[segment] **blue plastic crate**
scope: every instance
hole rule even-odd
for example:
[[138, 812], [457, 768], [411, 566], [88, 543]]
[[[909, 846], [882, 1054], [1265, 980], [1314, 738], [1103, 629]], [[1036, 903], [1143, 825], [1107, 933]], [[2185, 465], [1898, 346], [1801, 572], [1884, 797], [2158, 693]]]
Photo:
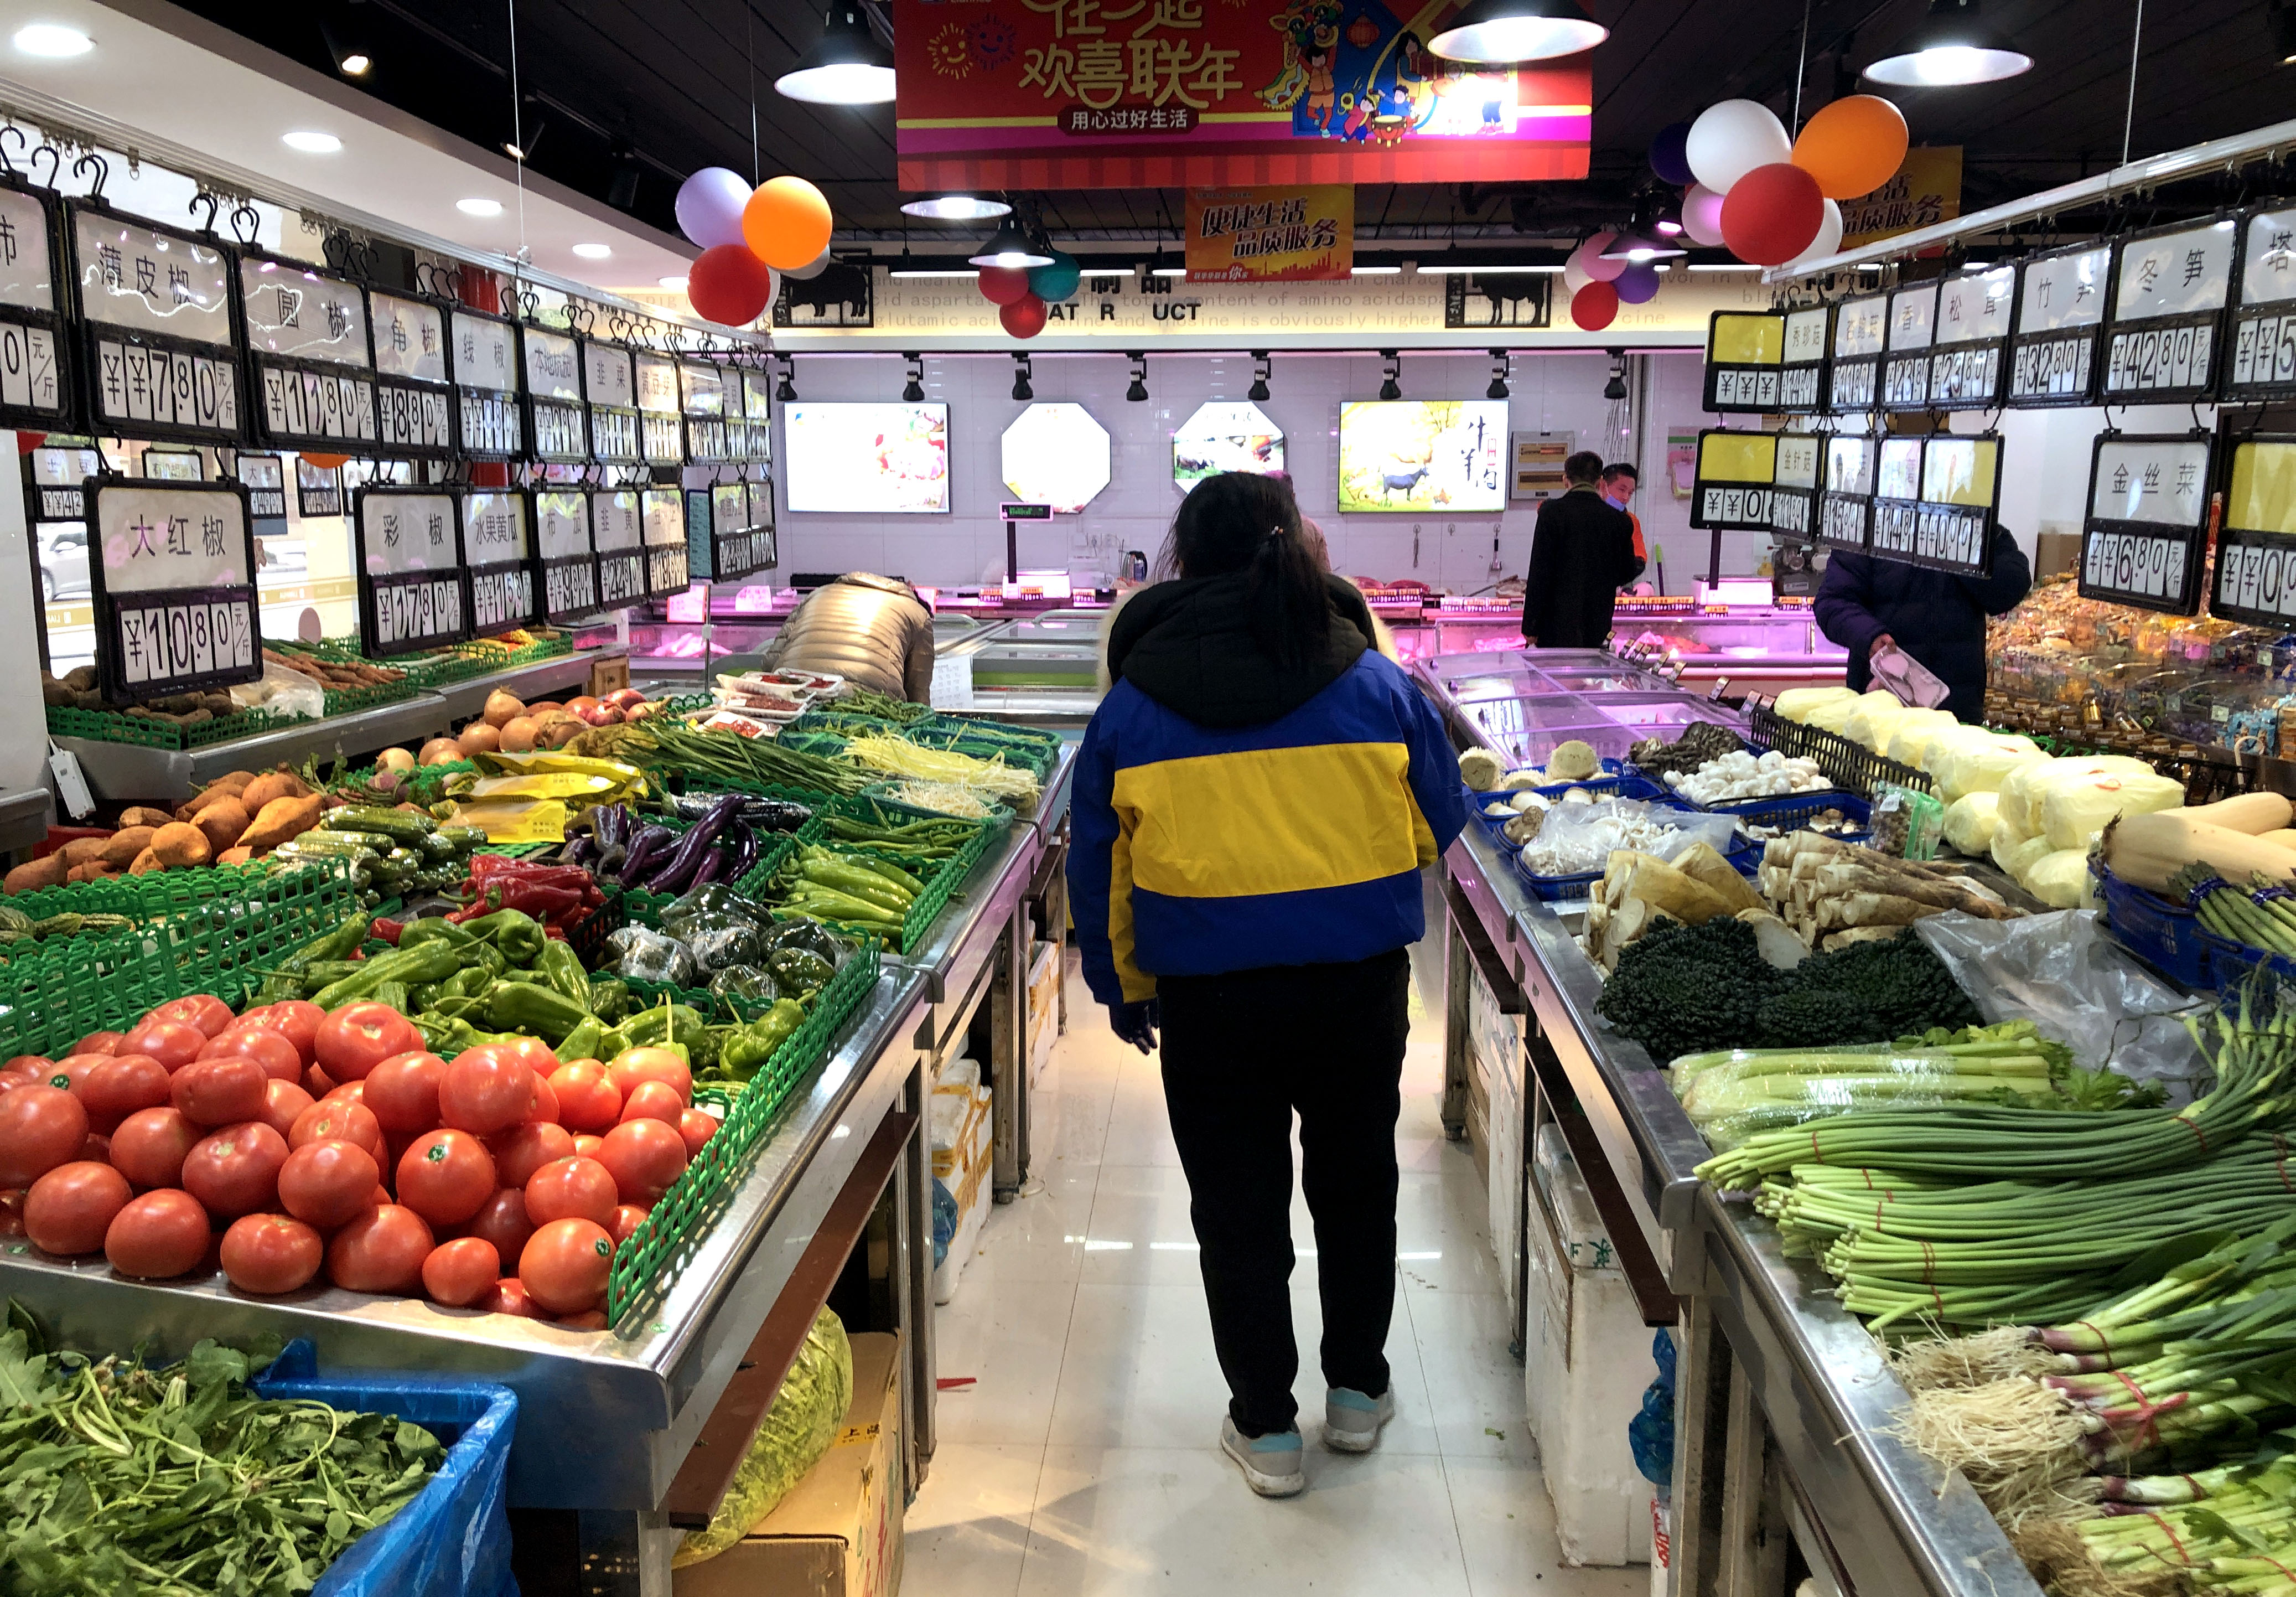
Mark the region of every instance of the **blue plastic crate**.
[[422, 1493], [385, 1524], [353, 1543], [318, 1581], [312, 1597], [519, 1597], [511, 1566], [511, 1535], [505, 1511], [506, 1480], [518, 1405], [517, 1395], [505, 1387], [480, 1380], [394, 1371], [317, 1372], [313, 1345], [299, 1338], [250, 1387], [267, 1399], [310, 1399], [348, 1411], [389, 1413], [428, 1428], [447, 1446], [444, 1460]]
[[1827, 811], [1838, 811], [1853, 824], [1853, 831], [1837, 835], [1844, 841], [1860, 841], [1870, 835], [1871, 801], [1846, 792], [1824, 791], [1730, 802], [1706, 806], [1710, 812], [1733, 815], [1744, 825], [1793, 829]]
[[[2092, 874], [2098, 877], [2104, 910], [2104, 923], [2113, 938], [2138, 958], [2185, 985], [2203, 990], [2222, 985], [2213, 954], [2218, 948], [2241, 952], [2241, 947], [2209, 934], [2191, 908], [2122, 881], [2093, 860]], [[2245, 950], [2251, 962], [2272, 958], [2261, 951]]]

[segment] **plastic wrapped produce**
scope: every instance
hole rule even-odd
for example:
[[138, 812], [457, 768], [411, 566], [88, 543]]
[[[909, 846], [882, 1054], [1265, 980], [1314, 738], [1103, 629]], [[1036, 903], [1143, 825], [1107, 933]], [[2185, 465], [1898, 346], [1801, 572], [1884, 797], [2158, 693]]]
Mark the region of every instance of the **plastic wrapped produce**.
[[713, 1558], [736, 1543], [772, 1511], [827, 1452], [852, 1402], [853, 1373], [849, 1344], [840, 1320], [826, 1307], [820, 1310], [707, 1528], [685, 1535], [672, 1558], [673, 1568], [681, 1568]]
[[676, 938], [649, 927], [633, 925], [616, 929], [607, 940], [618, 956], [613, 973], [620, 976], [683, 986], [693, 985], [695, 975], [694, 959], [685, 945]]
[[1858, 696], [1855, 691], [1845, 687], [1833, 687], [1790, 688], [1779, 693], [1773, 707], [1783, 719], [1798, 723], [1810, 720], [1814, 712], [1821, 707], [1836, 704], [1854, 703]]
[[2055, 850], [2087, 849], [2102, 828], [2117, 816], [2150, 813], [2183, 805], [2184, 786], [2176, 780], [2155, 774], [2103, 772], [2057, 780], [2046, 786], [2039, 807], [2040, 832]]
[[1942, 738], [1931, 746], [1929, 770], [1937, 782], [1939, 796], [1949, 803], [1974, 792], [1998, 792], [2003, 783], [2018, 769], [2049, 758], [2031, 739], [2020, 736], [1980, 731], [1971, 737]]
[[756, 967], [763, 962], [765, 955], [762, 935], [754, 926], [742, 922], [726, 921], [692, 930], [685, 940], [698, 972], [707, 976], [741, 967]]
[[1998, 792], [1967, 793], [1948, 807], [1944, 821], [1946, 841], [1961, 854], [1973, 858], [1988, 852], [1998, 824]]
[[1910, 708], [1892, 726], [1889, 738], [1880, 751], [1889, 758], [1918, 769], [1926, 769], [1923, 756], [1933, 740], [1963, 726], [1950, 712], [1940, 709]]
[[1841, 729], [1844, 735], [1871, 751], [1885, 747], [1893, 727], [1909, 709], [1892, 695], [1880, 689], [1863, 694]]
[[1997, 866], [2013, 879], [2021, 882], [2033, 863], [2052, 852], [2046, 838], [2037, 836], [2021, 840], [2010, 839], [2005, 826], [1997, 827], [1990, 852]]
[[1805, 723], [1820, 729], [1841, 733], [1844, 731], [1851, 716], [1860, 705], [1860, 696], [1850, 695], [1845, 697], [1827, 700], [1812, 707], [1804, 719]]
[[2097, 774], [2152, 775], [2152, 768], [2143, 760], [2123, 755], [2096, 755], [2064, 758], [2032, 762], [2014, 771], [2002, 782], [2001, 821], [2019, 840], [2041, 835], [2040, 803], [2047, 789], [2057, 782]]
[[2033, 860], [2019, 881], [2027, 891], [2055, 909], [2093, 908], [2093, 879], [2087, 867], [2087, 849], [2082, 847], [2047, 851]]

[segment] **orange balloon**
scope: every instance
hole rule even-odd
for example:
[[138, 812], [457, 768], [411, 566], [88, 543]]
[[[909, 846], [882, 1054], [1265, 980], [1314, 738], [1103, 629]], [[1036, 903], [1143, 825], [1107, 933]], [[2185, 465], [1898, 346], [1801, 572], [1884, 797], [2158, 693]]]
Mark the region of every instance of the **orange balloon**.
[[304, 451], [300, 457], [306, 462], [320, 469], [334, 469], [347, 464], [350, 458], [348, 455]]
[[754, 190], [742, 212], [742, 235], [751, 251], [767, 264], [783, 271], [806, 267], [820, 256], [830, 242], [832, 220], [828, 201], [818, 187], [800, 177], [782, 176], [769, 180]]
[[1792, 162], [1816, 177], [1823, 196], [1839, 201], [1863, 197], [1888, 183], [1903, 164], [1908, 146], [1907, 125], [1900, 111], [1886, 98], [1854, 94], [1829, 103], [1812, 117], [1793, 144]]

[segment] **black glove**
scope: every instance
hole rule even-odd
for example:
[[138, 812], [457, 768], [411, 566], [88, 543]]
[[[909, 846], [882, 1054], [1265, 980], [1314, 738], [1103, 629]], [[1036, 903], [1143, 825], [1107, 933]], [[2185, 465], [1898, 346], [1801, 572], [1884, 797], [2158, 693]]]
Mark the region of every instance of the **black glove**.
[[1111, 1029], [1119, 1038], [1133, 1044], [1144, 1054], [1152, 1053], [1157, 1046], [1156, 1028], [1160, 1025], [1160, 1000], [1152, 998], [1144, 1001], [1111, 1004], [1108, 1006]]

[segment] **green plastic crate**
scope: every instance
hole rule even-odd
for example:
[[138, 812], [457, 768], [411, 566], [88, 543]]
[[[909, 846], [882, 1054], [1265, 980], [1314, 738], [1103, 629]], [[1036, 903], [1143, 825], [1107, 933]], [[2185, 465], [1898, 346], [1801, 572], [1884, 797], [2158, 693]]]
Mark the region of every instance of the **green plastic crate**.
[[802, 1081], [828, 1057], [840, 1033], [875, 985], [879, 968], [879, 951], [873, 940], [855, 953], [823, 991], [812, 1013], [786, 1043], [737, 1092], [705, 1084], [696, 1090], [696, 1101], [725, 1104], [724, 1124], [616, 1253], [609, 1282], [607, 1314], [610, 1326], [619, 1327], [633, 1307], [653, 1299], [667, 1287], [722, 1211], [728, 1186], [755, 1157]]
[[[989, 846], [1004, 834], [1003, 823], [994, 820], [979, 824], [971, 838], [954, 854], [939, 861], [921, 861], [852, 843], [836, 842], [826, 836], [826, 827], [818, 841], [840, 852], [863, 854], [896, 866], [922, 881], [923, 887], [906, 915], [898, 934], [886, 938], [892, 952], [906, 954], [921, 947], [963, 882], [966, 880]], [[843, 812], [863, 819], [880, 821], [901, 817], [943, 819], [889, 800], [852, 800]], [[841, 922], [825, 922], [834, 929], [851, 937], [885, 935], [883, 928]], [[775, 910], [775, 919], [796, 918], [792, 915]]]
[[305, 722], [309, 719], [278, 715], [265, 711], [249, 710], [188, 727], [168, 721], [111, 712], [94, 712], [50, 705], [45, 712], [49, 735], [174, 750], [202, 747]]
[[[757, 863], [741, 877], [726, 884], [745, 896], [757, 898], [801, 841], [818, 841], [823, 835], [818, 815], [791, 833], [769, 835]], [[603, 884], [610, 898], [619, 903], [629, 920], [659, 930], [660, 914], [681, 895], [626, 887], [612, 884]], [[669, 817], [653, 816], [643, 818], [641, 824], [661, 824], [681, 836], [694, 823]]]

